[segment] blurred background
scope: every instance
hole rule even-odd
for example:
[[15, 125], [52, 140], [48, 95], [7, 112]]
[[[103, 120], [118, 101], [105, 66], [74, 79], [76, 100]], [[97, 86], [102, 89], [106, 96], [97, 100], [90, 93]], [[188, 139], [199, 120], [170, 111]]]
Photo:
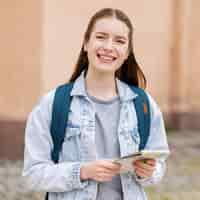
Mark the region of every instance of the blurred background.
[[41, 96], [58, 85], [68, 80], [74, 68], [82, 44], [84, 32], [91, 16], [99, 9], [105, 7], [112, 7], [121, 9], [131, 18], [134, 28], [133, 42], [136, 58], [147, 78], [147, 89], [156, 100], [163, 112], [167, 129], [171, 154], [167, 174], [162, 184], [147, 189], [151, 199], [170, 200], [200, 199], [200, 183], [197, 179], [200, 175], [200, 162], [198, 153], [200, 149], [200, 86], [198, 82], [200, 74], [200, 59], [200, 24], [199, 15], [200, 0], [160, 0], [148, 1], [144, 0], [118, 1], [105, 0], [97, 1], [73, 1], [61, 0], [57, 1], [41, 0], [0, 1], [0, 71], [0, 161], [0, 175], [4, 177], [0, 179], [0, 199], [37, 199], [41, 199], [41, 194], [30, 193], [23, 190], [23, 184], [20, 178], [23, 156], [25, 123], [28, 115]]

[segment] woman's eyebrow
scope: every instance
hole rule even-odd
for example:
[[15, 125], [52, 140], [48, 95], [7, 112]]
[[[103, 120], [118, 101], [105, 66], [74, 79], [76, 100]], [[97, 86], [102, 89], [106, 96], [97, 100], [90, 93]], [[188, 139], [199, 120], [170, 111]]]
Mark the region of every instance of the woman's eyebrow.
[[126, 40], [128, 40], [128, 38], [124, 36], [116, 35], [116, 38]]
[[[119, 35], [115, 35], [115, 37], [117, 37], [119, 39], [127, 40], [128, 38], [124, 36]], [[96, 34], [106, 35], [110, 35], [108, 33], [104, 32], [96, 32]]]
[[102, 32], [96, 32], [96, 34], [108, 35], [108, 33]]

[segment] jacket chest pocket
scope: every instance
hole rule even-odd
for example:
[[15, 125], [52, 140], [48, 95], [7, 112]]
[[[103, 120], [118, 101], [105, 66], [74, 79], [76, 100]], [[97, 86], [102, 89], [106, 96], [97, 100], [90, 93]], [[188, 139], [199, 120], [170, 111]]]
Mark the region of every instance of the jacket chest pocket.
[[137, 129], [138, 128], [133, 128], [131, 129], [127, 129], [121, 130], [120, 135], [120, 146], [121, 156], [125, 156], [133, 153], [137, 151], [138, 151], [139, 147], [140, 139]]
[[80, 150], [81, 148], [80, 143], [80, 139], [81, 135], [80, 126], [74, 124], [72, 125], [68, 125], [67, 130], [66, 128], [66, 133], [65, 138], [63, 144], [62, 150], [63, 158], [64, 161], [76, 161], [80, 160]]
[[136, 127], [131, 129], [130, 128], [129, 133], [134, 144], [136, 145], [137, 149], [138, 149], [140, 142], [140, 136], [138, 130], [138, 128]]
[[122, 137], [121, 137], [124, 143], [124, 147], [127, 151], [129, 154], [129, 152], [133, 153], [134, 151], [138, 151], [140, 142], [140, 136], [138, 130], [138, 125], [136, 112], [134, 108], [133, 102], [130, 102], [130, 104], [125, 105], [122, 107], [121, 114], [120, 126], [120, 130]]

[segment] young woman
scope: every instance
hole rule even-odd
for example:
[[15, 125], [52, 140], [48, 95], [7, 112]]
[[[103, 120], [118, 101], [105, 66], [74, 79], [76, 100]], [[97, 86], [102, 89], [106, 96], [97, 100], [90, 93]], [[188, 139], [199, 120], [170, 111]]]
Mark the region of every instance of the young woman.
[[[82, 200], [127, 200], [132, 199], [143, 200], [147, 199], [142, 186], [158, 183], [164, 175], [166, 166], [164, 158], [159, 160], [150, 159], [145, 162], [137, 161], [133, 163], [133, 173], [128, 173], [120, 174], [120, 165], [108, 160], [111, 158], [117, 158], [133, 153], [138, 150], [141, 139], [138, 132], [138, 126], [135, 108], [133, 101], [137, 96], [130, 88], [129, 85], [145, 88], [146, 84], [146, 80], [142, 71], [136, 62], [133, 50], [132, 41], [133, 28], [129, 19], [121, 10], [107, 8], [99, 11], [92, 17], [86, 30], [82, 47], [75, 70], [70, 80], [73, 84], [73, 88], [71, 92], [72, 100], [67, 123], [66, 134], [59, 157], [59, 163], [55, 165], [51, 158], [51, 153], [53, 146], [50, 130], [50, 126], [52, 111], [52, 106], [55, 93], [55, 89], [49, 92], [32, 111], [27, 122], [25, 141], [25, 157], [23, 175], [30, 180], [30, 187], [35, 190], [49, 192], [49, 200]], [[150, 133], [145, 149], [168, 149], [165, 130], [162, 115], [157, 105], [150, 95], [147, 93], [150, 103], [151, 118]], [[134, 139], [130, 135], [133, 130]]]

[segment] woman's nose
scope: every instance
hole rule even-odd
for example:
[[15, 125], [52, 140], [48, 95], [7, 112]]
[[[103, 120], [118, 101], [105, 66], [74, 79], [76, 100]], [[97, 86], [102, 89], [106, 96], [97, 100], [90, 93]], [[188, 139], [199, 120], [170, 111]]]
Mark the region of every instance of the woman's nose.
[[104, 44], [104, 49], [107, 50], [113, 50], [113, 41], [110, 39], [108, 39]]

